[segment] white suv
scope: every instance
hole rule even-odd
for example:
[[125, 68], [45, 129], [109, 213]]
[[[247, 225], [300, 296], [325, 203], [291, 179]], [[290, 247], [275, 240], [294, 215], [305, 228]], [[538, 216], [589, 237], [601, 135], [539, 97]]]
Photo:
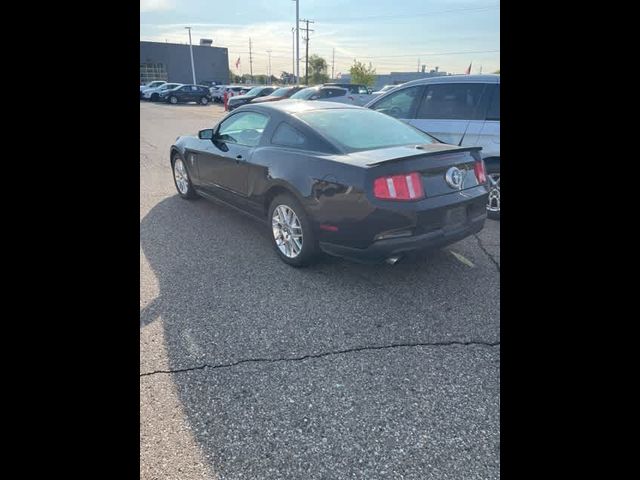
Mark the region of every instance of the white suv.
[[445, 143], [466, 146], [482, 146], [481, 154], [485, 162], [490, 184], [490, 191], [487, 208], [489, 218], [500, 219], [500, 75], [453, 75], [411, 81], [395, 88], [369, 102], [366, 107], [394, 116], [430, 134]]

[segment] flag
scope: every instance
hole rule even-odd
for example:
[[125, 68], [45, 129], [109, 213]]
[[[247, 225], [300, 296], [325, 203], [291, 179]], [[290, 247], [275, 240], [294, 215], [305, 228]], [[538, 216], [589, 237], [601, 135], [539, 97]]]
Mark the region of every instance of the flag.
[[469, 75], [471, 72], [472, 62], [471, 62], [465, 72], [465, 74]]
[[239, 68], [240, 62], [240, 58], [239, 56], [235, 64], [237, 70]]

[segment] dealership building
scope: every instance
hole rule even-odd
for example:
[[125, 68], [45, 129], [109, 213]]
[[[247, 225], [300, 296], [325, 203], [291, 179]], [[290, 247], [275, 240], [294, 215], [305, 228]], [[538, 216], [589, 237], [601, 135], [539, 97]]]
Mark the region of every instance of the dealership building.
[[[140, 41], [140, 83], [145, 84], [154, 80], [163, 80], [169, 82], [192, 84], [193, 80], [191, 64], [190, 48], [188, 44], [179, 44], [156, 42]], [[229, 77], [228, 48], [214, 47], [211, 40], [202, 39], [199, 45], [193, 45], [193, 58], [197, 85], [204, 82], [215, 82], [221, 84], [228, 83]]]

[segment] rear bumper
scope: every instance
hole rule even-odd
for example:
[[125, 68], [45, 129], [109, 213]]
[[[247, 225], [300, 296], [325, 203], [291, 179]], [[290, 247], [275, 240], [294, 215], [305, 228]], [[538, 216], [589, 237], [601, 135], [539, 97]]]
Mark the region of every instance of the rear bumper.
[[453, 229], [449, 228], [442, 228], [424, 234], [400, 238], [380, 240], [373, 243], [368, 248], [355, 248], [323, 242], [319, 244], [321, 250], [328, 254], [366, 263], [378, 263], [387, 258], [400, 255], [412, 251], [439, 248], [461, 240], [482, 230], [486, 219], [486, 211], [474, 218], [469, 219], [465, 224]]

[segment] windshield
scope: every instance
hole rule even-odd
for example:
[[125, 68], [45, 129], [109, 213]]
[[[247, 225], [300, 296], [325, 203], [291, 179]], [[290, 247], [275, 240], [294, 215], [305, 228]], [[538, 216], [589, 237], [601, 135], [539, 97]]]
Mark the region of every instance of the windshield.
[[369, 109], [341, 108], [333, 109], [313, 110], [296, 115], [313, 128], [348, 151], [359, 151], [404, 145], [436, 143], [434, 138], [401, 121], [389, 116]]
[[255, 87], [251, 89], [244, 95], [255, 95], [257, 96], [264, 87]]
[[318, 92], [318, 89], [314, 87], [310, 87], [301, 90], [297, 92], [290, 97], [292, 99], [296, 99], [307, 100], [316, 93]]
[[279, 96], [283, 96], [293, 87], [283, 87], [285, 88], [281, 88], [277, 89], [270, 94], [270, 96], [274, 96], [275, 97]]

